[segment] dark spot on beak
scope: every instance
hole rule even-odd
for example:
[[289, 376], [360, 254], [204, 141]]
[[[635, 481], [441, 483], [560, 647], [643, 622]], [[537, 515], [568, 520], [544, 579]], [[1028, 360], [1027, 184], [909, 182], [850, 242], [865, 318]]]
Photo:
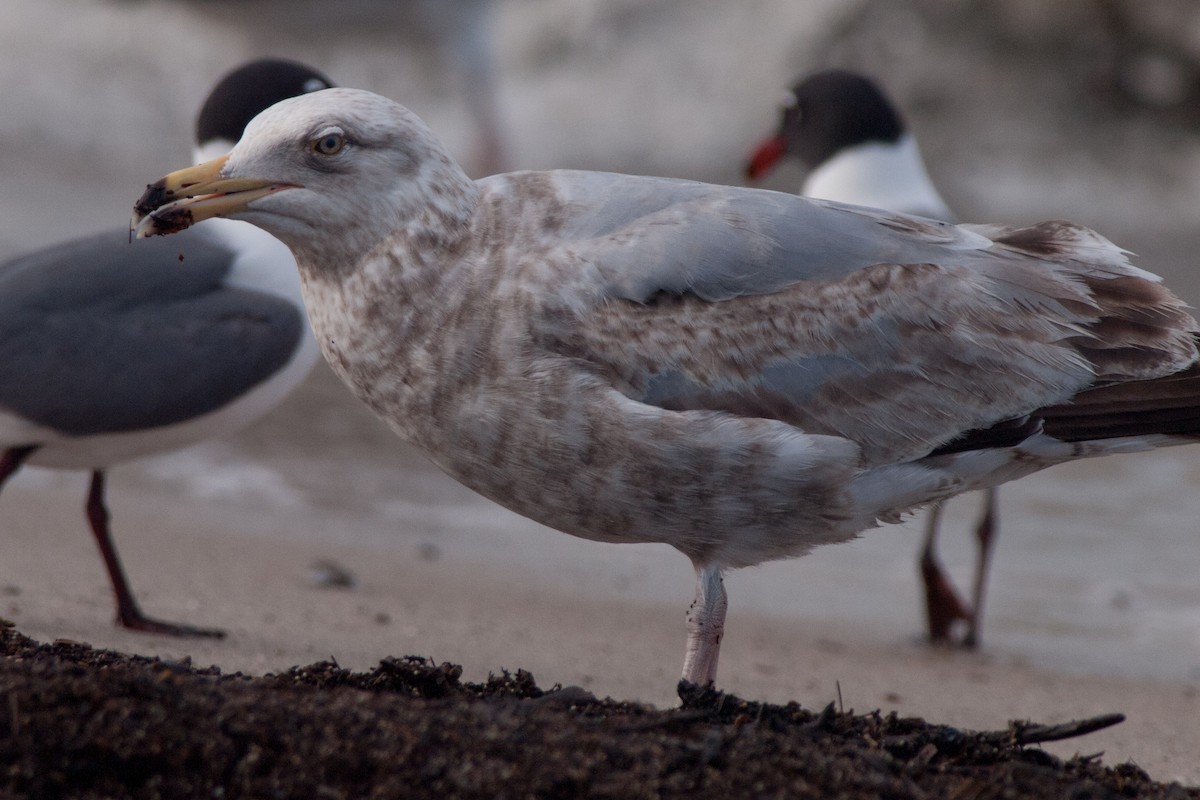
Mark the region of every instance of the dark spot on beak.
[[[188, 228], [193, 224], [193, 212], [187, 208], [175, 208], [168, 210], [162, 210], [154, 212], [149, 215], [153, 223], [148, 235], [165, 235], [179, 232]], [[182, 252], [178, 259], [183, 260]]]
[[178, 261], [182, 263], [186, 257], [184, 255], [181, 251], [178, 255]]
[[134, 206], [135, 213], [139, 216], [146, 216], [167, 202], [169, 194], [164, 181], [161, 180], [152, 184], [148, 184], [143, 194]]

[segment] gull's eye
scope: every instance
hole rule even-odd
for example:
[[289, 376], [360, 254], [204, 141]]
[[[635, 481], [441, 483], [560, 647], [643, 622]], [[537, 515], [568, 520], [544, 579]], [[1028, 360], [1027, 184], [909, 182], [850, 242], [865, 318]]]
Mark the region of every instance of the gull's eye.
[[321, 155], [330, 156], [340, 153], [346, 146], [346, 140], [342, 133], [335, 132], [329, 132], [312, 141], [312, 147], [313, 151]]

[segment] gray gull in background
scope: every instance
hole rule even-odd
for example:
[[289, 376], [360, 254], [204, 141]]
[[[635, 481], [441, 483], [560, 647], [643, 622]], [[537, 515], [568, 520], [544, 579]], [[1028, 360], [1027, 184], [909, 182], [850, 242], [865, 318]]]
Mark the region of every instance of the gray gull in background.
[[[812, 74], [797, 83], [784, 97], [777, 132], [758, 143], [747, 164], [746, 174], [751, 181], [763, 178], [783, 157], [792, 156], [803, 162], [808, 171], [800, 192], [806, 196], [880, 208], [952, 222], [954, 217], [929, 177], [916, 142], [896, 108], [875, 82], [854, 72], [832, 69]], [[943, 506], [939, 502], [930, 508], [918, 566], [923, 581], [928, 635], [932, 643], [950, 642], [954, 622], [966, 623], [961, 642], [969, 648], [979, 645], [983, 605], [998, 517], [996, 488], [984, 490], [984, 505], [974, 533], [979, 547], [970, 607], [961, 600], [938, 560], [936, 544]]]
[[334, 14], [328, 4], [275, 0], [206, 0], [202, 6], [206, 18], [227, 24], [229, 35], [265, 51], [309, 52], [324, 47], [329, 39], [353, 39], [371, 47], [385, 41], [436, 73], [445, 93], [456, 96], [474, 128], [475, 145], [469, 159], [475, 173], [486, 175], [502, 171], [509, 157], [499, 99], [501, 63], [496, 54], [498, 27], [495, 0], [338, 0]]
[[[220, 631], [151, 619], [139, 609], [123, 571], [110, 531], [105, 498], [105, 472], [113, 464], [232, 432], [270, 411], [302, 381], [318, 358], [318, 349], [305, 320], [295, 264], [287, 248], [271, 235], [243, 222], [216, 220], [187, 232], [186, 238], [156, 242], [154, 247], [132, 246], [124, 228], [74, 240], [20, 257], [0, 267], [0, 485], [24, 464], [92, 471], [85, 513], [103, 557], [116, 598], [118, 624], [135, 630], [178, 635], [221, 635]], [[220, 80], [205, 103], [197, 119], [198, 161], [229, 149], [255, 114], [279, 100], [332, 85], [322, 74], [292, 61], [266, 60], [249, 63]]]
[[361, 90], [331, 89], [281, 102], [257, 117], [228, 156], [170, 174], [147, 188], [133, 213], [138, 237], [175, 232], [214, 215], [230, 215], [254, 223], [285, 241], [297, 258], [310, 320], [327, 361], [359, 398], [452, 477], [516, 512], [568, 533], [598, 541], [668, 543], [690, 557], [697, 572], [696, 596], [688, 613], [683, 679], [701, 685], [714, 681], [726, 608], [724, 570], [802, 554], [821, 544], [846, 541], [913, 508], [1074, 459], [1190, 442], [1200, 430], [1197, 324], [1156, 276], [1128, 264], [1124, 252], [1090, 230], [1060, 221], [1027, 227], [960, 226], [775, 192], [667, 179], [581, 171], [517, 172], [471, 181], [417, 116], [388, 99]]

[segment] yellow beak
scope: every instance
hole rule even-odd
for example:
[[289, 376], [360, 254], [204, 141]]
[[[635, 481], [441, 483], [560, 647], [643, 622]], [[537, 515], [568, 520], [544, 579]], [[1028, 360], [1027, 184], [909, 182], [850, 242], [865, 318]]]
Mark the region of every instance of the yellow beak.
[[245, 178], [222, 178], [220, 174], [228, 159], [227, 155], [198, 165], [173, 172], [147, 187], [135, 205], [131, 227], [137, 238], [175, 233], [205, 219], [232, 214], [244, 209], [252, 202], [273, 193], [290, 188], [301, 188], [300, 184]]

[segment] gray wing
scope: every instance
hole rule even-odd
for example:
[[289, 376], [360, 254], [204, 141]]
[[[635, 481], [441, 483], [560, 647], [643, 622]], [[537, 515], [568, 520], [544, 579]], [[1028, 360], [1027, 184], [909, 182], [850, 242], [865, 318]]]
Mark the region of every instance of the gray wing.
[[586, 258], [601, 270], [609, 290], [618, 297], [641, 301], [659, 292], [690, 293], [710, 301], [777, 291], [800, 281], [836, 278], [877, 263], [922, 263], [946, 258], [949, 253], [988, 250], [994, 242], [966, 226], [770, 191], [718, 186], [688, 181], [597, 173], [561, 171], [541, 174], [552, 176], [555, 191], [571, 217], [563, 232], [572, 246], [585, 248]]
[[125, 229], [86, 237], [15, 259], [0, 267], [0, 408], [40, 425], [73, 436], [129, 431], [177, 423], [216, 410], [272, 375], [288, 362], [305, 332], [301, 310], [275, 296], [223, 284], [234, 253], [200, 227], [173, 238], [130, 243]]
[[[576, 216], [570, 244], [557, 252], [597, 277], [599, 300], [575, 306], [555, 345], [562, 353], [592, 365], [622, 392], [642, 402], [674, 410], [704, 409], [783, 420], [810, 432], [838, 435], [859, 442], [869, 462], [918, 458], [966, 434], [1068, 399], [1090, 385], [1168, 374], [1195, 360], [1195, 323], [1157, 278], [1128, 264], [1123, 251], [1092, 232], [1064, 222], [1023, 228], [954, 225], [769, 192], [621, 179], [613, 202]], [[594, 195], [593, 178], [567, 177], [561, 197]]]

